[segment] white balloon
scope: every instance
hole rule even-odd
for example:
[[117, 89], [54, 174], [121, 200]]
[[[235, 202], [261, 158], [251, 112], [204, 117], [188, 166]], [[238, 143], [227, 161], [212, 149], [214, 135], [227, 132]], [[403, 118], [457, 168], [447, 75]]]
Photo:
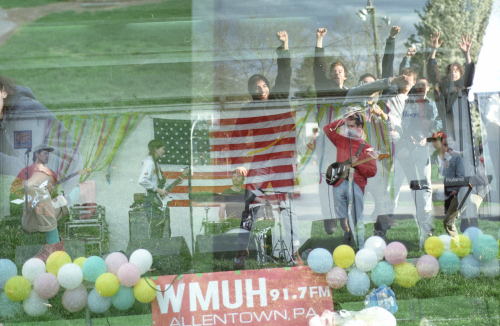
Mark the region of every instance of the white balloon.
[[83, 277], [83, 273], [80, 267], [74, 263], [70, 263], [64, 265], [59, 269], [57, 277], [59, 284], [64, 288], [70, 290], [77, 288], [82, 283]]
[[367, 272], [371, 270], [376, 266], [378, 262], [378, 258], [377, 255], [374, 250], [365, 248], [360, 250], [356, 253], [355, 260], [356, 267], [360, 270], [364, 272]]
[[153, 260], [151, 253], [148, 250], [144, 249], [137, 249], [132, 253], [130, 257], [129, 262], [137, 266], [141, 274], [141, 275], [147, 272], [151, 268]]
[[30, 258], [30, 259], [26, 261], [23, 265], [22, 270], [22, 275], [27, 279], [32, 282], [36, 279], [36, 277], [46, 272], [46, 268], [45, 264], [41, 259], [37, 258]]
[[371, 236], [366, 240], [364, 244], [364, 248], [369, 249], [371, 249], [376, 253], [378, 260], [382, 260], [384, 256], [384, 251], [387, 245], [384, 239], [378, 236]]
[[451, 238], [449, 235], [445, 234], [441, 235], [439, 237], [444, 244], [445, 251], [446, 250], [450, 250], [450, 246]]
[[35, 316], [40, 316], [46, 313], [48, 309], [48, 300], [40, 298], [34, 291], [32, 291], [29, 296], [23, 303], [23, 308], [26, 313], [30, 316], [37, 317]]

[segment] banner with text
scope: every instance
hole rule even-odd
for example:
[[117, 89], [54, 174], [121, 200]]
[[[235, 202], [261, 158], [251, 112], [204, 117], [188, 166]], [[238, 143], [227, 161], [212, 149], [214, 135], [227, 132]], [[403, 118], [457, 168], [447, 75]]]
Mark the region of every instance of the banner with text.
[[155, 280], [157, 289], [157, 299], [152, 304], [153, 325], [158, 326], [258, 325], [267, 326], [275, 325], [300, 326], [307, 325], [309, 319], [316, 314], [321, 314], [325, 309], [333, 310], [331, 291], [326, 282], [325, 275], [313, 273], [308, 267], [300, 267], [220, 272], [201, 274], [196, 274], [161, 276]]

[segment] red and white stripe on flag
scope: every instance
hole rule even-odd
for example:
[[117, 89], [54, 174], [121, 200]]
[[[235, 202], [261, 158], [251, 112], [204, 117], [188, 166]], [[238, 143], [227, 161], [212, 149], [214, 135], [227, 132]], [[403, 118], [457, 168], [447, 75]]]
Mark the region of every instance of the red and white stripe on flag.
[[[295, 113], [289, 109], [260, 109], [256, 110], [221, 111], [219, 119], [212, 124], [208, 133], [210, 145], [210, 165], [193, 165], [192, 186], [191, 192], [196, 193], [204, 192], [221, 193], [232, 185], [232, 172], [239, 167], [244, 167], [249, 171], [244, 183], [250, 189], [264, 189], [280, 192], [293, 192], [295, 183], [296, 147], [295, 124]], [[189, 205], [189, 192], [188, 181], [184, 180], [181, 184], [175, 187], [171, 194], [174, 199], [169, 203], [170, 207], [184, 207]], [[168, 184], [178, 177], [183, 166], [171, 165], [164, 165], [162, 168]], [[270, 198], [276, 197], [281, 199], [282, 195], [277, 195]], [[191, 155], [199, 155], [197, 152]]]

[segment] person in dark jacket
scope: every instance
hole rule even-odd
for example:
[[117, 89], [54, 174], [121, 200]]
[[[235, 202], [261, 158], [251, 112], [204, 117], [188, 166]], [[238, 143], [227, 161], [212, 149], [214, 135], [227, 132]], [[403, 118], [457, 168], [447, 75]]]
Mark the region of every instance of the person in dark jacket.
[[427, 68], [429, 81], [435, 85], [435, 98], [438, 105], [438, 109], [440, 117], [448, 134], [458, 139], [455, 129], [455, 121], [458, 119], [454, 115], [453, 107], [456, 102], [460, 101], [460, 105], [463, 109], [467, 108], [467, 90], [472, 84], [474, 73], [474, 64], [472, 61], [470, 52], [472, 45], [472, 39], [468, 36], [463, 36], [459, 44], [459, 46], [466, 60], [465, 67], [456, 62], [447, 66], [445, 75], [441, 75], [436, 57], [437, 52], [443, 42], [440, 38], [441, 34], [437, 32], [430, 37], [430, 45], [432, 49], [430, 56], [427, 63]]
[[272, 90], [269, 81], [266, 77], [260, 74], [255, 74], [250, 77], [248, 81], [248, 91], [254, 102], [281, 99], [288, 99], [290, 90], [291, 72], [291, 62], [288, 43], [288, 35], [286, 31], [279, 31], [277, 34], [278, 39], [282, 42], [281, 46], [277, 48], [278, 60], [277, 58], [278, 71], [274, 86]]

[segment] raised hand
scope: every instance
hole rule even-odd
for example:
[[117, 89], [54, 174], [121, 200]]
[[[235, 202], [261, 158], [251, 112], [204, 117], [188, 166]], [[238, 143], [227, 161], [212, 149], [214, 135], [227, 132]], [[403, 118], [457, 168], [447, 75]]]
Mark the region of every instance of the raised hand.
[[282, 42], [284, 50], [288, 50], [288, 35], [286, 31], [281, 31], [277, 32], [277, 34], [278, 39]]
[[327, 28], [318, 28], [316, 32], [316, 37], [319, 38], [323, 38], [327, 33]]
[[397, 35], [398, 35], [401, 29], [401, 27], [399, 26], [392, 26], [390, 32], [389, 36], [393, 38]]
[[437, 31], [432, 34], [430, 38], [430, 46], [435, 49], [436, 49], [440, 48], [443, 43], [444, 42], [440, 39], [441, 35], [441, 32]]
[[416, 53], [416, 48], [412, 46], [408, 48], [407, 51], [406, 56], [411, 57], [415, 55]]
[[470, 52], [472, 45], [472, 39], [470, 35], [462, 35], [461, 40], [459, 43], [459, 46], [462, 51], [462, 52], [466, 53]]

